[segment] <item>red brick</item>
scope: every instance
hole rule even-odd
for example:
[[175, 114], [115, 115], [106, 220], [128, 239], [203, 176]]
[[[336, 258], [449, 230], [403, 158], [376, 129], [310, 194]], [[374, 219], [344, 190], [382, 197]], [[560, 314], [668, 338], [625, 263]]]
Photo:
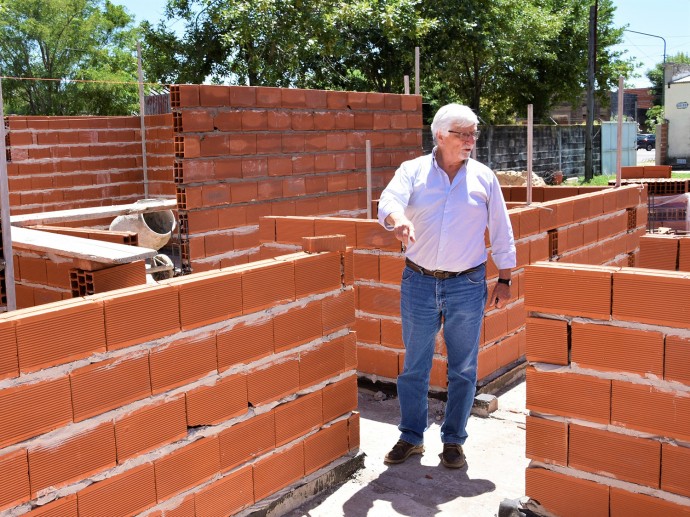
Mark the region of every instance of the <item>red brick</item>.
[[57, 379], [5, 388], [0, 393], [0, 419], [3, 423], [0, 427], [0, 447], [4, 447], [58, 428], [72, 421], [72, 405], [69, 380], [66, 376]]
[[295, 289], [297, 298], [303, 297], [335, 290], [341, 288], [341, 257], [339, 252], [329, 252], [316, 255], [299, 257], [294, 260]]
[[254, 496], [256, 501], [259, 501], [296, 481], [304, 477], [304, 454], [302, 442], [301, 442], [290, 448], [276, 453], [255, 463], [253, 467], [254, 471]]
[[308, 237], [302, 237], [302, 249], [307, 253], [340, 252], [346, 252], [346, 236], [338, 233], [337, 235]]
[[[180, 328], [178, 293], [172, 286], [160, 285], [119, 290], [103, 295], [106, 335], [108, 350], [118, 349], [148, 341], [178, 332]], [[150, 312], [155, 306], [155, 313]]]
[[94, 474], [115, 466], [116, 462], [116, 449], [113, 422], [105, 422], [94, 428], [82, 431], [62, 441], [58, 444], [31, 447], [28, 454], [32, 496], [36, 497], [39, 492], [50, 487], [54, 489], [59, 488], [76, 481], [82, 480]]
[[217, 369], [216, 348], [216, 337], [214, 333], [203, 333], [179, 338], [172, 342], [152, 350], [149, 356], [152, 393], [156, 394], [164, 392], [201, 378]]
[[375, 282], [379, 282], [379, 267], [380, 267], [378, 250], [373, 253], [354, 253], [354, 273], [357, 279], [362, 280], [370, 280]]
[[576, 469], [656, 488], [659, 488], [659, 476], [661, 464], [661, 443], [657, 441], [571, 424], [569, 428], [568, 453], [568, 466]]
[[306, 438], [304, 442], [304, 450], [305, 474], [309, 474], [325, 466], [346, 454], [349, 448], [348, 437], [348, 421], [342, 420]]
[[228, 471], [243, 463], [247, 462], [267, 451], [274, 449], [276, 444], [274, 414], [271, 410], [270, 412], [258, 415], [238, 423], [224, 430], [219, 435], [221, 471]]
[[322, 327], [322, 306], [320, 301], [316, 301], [307, 304], [303, 307], [293, 307], [288, 312], [277, 314], [274, 318], [274, 346], [277, 353], [303, 344], [314, 340], [321, 337], [323, 332]]
[[[12, 312], [7, 319], [16, 321], [16, 331], [19, 365], [22, 372], [29, 372], [56, 365], [71, 362], [105, 350], [103, 346], [104, 340], [103, 314], [101, 304], [90, 300], [76, 301], [60, 302], [36, 308]], [[78, 328], [78, 332], [73, 331]]]
[[140, 355], [113, 359], [92, 364], [73, 370], [70, 375], [70, 380], [75, 423], [144, 398], [151, 395], [148, 354], [138, 353]]
[[537, 265], [528, 266], [525, 270], [525, 310], [609, 320], [611, 312], [611, 279], [613, 268], [595, 267], [582, 268], [571, 264], [541, 263]]
[[609, 486], [586, 480], [576, 478], [541, 468], [527, 468], [525, 476], [526, 495], [531, 498], [540, 502], [543, 507], [553, 514], [563, 517], [585, 516], [590, 517], [609, 517]]
[[79, 515], [86, 517], [91, 516], [95, 517], [103, 515], [104, 509], [113, 515], [130, 515], [138, 513], [156, 504], [156, 487], [153, 464], [148, 463], [131, 469], [122, 473], [93, 484], [77, 493], [78, 501]]
[[665, 491], [675, 493], [686, 497], [690, 497], [690, 481], [687, 475], [687, 466], [690, 461], [690, 448], [683, 446], [679, 446], [668, 443], [663, 443], [661, 455], [662, 456], [661, 473], [661, 489]]
[[247, 412], [247, 380], [245, 374], [237, 374], [217, 380], [215, 384], [209, 386], [205, 385], [186, 392], [187, 422], [188, 426], [193, 427], [203, 425], [214, 425], [234, 417], [241, 416]]
[[44, 505], [38, 507], [27, 514], [31, 517], [78, 517], [77, 494], [71, 494]]
[[665, 341], [664, 368], [664, 379], [672, 381], [677, 381], [690, 386], [690, 339], [677, 336], [667, 335]]
[[302, 388], [321, 382], [336, 376], [347, 369], [345, 350], [348, 336], [343, 336], [323, 343], [316, 348], [301, 353], [299, 365], [299, 381]]
[[239, 273], [222, 271], [209, 274], [189, 275], [170, 283], [178, 287], [179, 294], [181, 328], [186, 330], [229, 319], [242, 314], [241, 277]]
[[586, 323], [572, 322], [572, 343], [571, 360], [579, 366], [604, 371], [629, 372], [644, 376], [651, 374], [660, 378], [663, 376], [664, 356], [664, 335], [659, 332], [624, 328]]
[[115, 432], [117, 447], [117, 456], [119, 464], [130, 458], [144, 453], [186, 437], [187, 431], [185, 401], [184, 396], [180, 395], [171, 400], [158, 402], [135, 411], [115, 421]]
[[315, 392], [300, 396], [296, 399], [287, 403], [278, 406], [274, 411], [276, 435], [276, 446], [279, 447], [299, 438], [311, 431], [321, 426], [323, 420], [322, 413], [322, 394], [320, 390]]
[[358, 363], [358, 371], [365, 374], [375, 375], [390, 379], [396, 379], [399, 373], [399, 359], [401, 355], [399, 352], [380, 348], [363, 347], [358, 345], [357, 349]]
[[357, 317], [355, 321], [355, 327], [358, 341], [368, 343], [378, 344], [381, 343], [381, 320], [378, 318], [374, 318], [362, 316], [363, 317]]
[[611, 399], [611, 423], [646, 432], [672, 438], [686, 440], [690, 440], [690, 398], [670, 391], [663, 391], [652, 386], [628, 383], [614, 380], [612, 384]]
[[400, 291], [397, 289], [381, 286], [360, 285], [358, 288], [358, 309], [369, 314], [378, 314], [399, 317], [400, 313]]
[[686, 517], [690, 516], [690, 506], [677, 504], [677, 503], [638, 493], [629, 492], [615, 487], [611, 487], [610, 492], [610, 517], [648, 517], [652, 516], [675, 517]]
[[565, 422], [545, 419], [527, 415], [526, 420], [526, 457], [535, 460], [546, 463], [550, 463], [564, 466], [567, 465], [568, 451], [568, 424]]
[[273, 338], [274, 332], [272, 319], [250, 323], [240, 323], [228, 329], [219, 329], [217, 336], [218, 360], [219, 371], [223, 371], [236, 365], [253, 361], [272, 354], [274, 350], [274, 343]]
[[253, 270], [245, 270], [242, 274], [242, 288], [243, 310], [245, 314], [262, 310], [285, 301], [293, 301], [295, 297], [294, 263], [284, 262], [265, 266], [260, 266]]
[[255, 407], [273, 401], [279, 400], [284, 397], [298, 391], [300, 382], [300, 375], [299, 370], [300, 362], [296, 360], [289, 360], [279, 363], [275, 363], [265, 368], [248, 372], [248, 400], [251, 405]]
[[357, 376], [352, 374], [351, 376], [337, 382], [325, 386], [322, 391], [323, 418], [323, 422], [327, 423], [339, 417], [357, 409], [358, 401]]
[[247, 466], [224, 477], [194, 494], [196, 513], [207, 517], [223, 517], [234, 514], [254, 503], [254, 492], [252, 467]]
[[201, 106], [226, 106], [230, 105], [229, 87], [217, 85], [199, 85], [199, 98]]
[[563, 365], [569, 364], [568, 355], [568, 322], [563, 320], [557, 320], [538, 318], [527, 318], [526, 325], [526, 357], [528, 361], [535, 362], [540, 362]]
[[14, 324], [12, 321], [0, 320], [0, 380], [6, 378], [17, 377], [19, 374], [17, 352], [17, 342]]
[[381, 319], [381, 337], [380, 341], [382, 345], [397, 348], [403, 349], [404, 347], [402, 335], [402, 326], [400, 321], [388, 319]]
[[383, 283], [389, 283], [397, 285], [400, 285], [401, 281], [402, 273], [405, 267], [405, 259], [403, 255], [387, 255], [381, 254], [379, 257], [379, 263], [380, 281]]
[[493, 310], [491, 313], [485, 315], [484, 320], [484, 343], [493, 343], [507, 334], [507, 318], [508, 314], [506, 309]]
[[348, 419], [348, 444], [350, 450], [358, 449], [360, 445], [360, 416], [359, 412], [354, 412]]
[[0, 510], [14, 506], [17, 506], [30, 500], [29, 470], [28, 466], [27, 453], [26, 449], [20, 449], [8, 454], [0, 455], [0, 479], [4, 480], [0, 488]]
[[154, 462], [157, 493], [158, 501], [168, 499], [181, 492], [202, 483], [212, 477], [220, 471], [219, 437], [209, 437], [200, 439], [159, 459]]
[[551, 414], [583, 419], [593, 422], [608, 424], [611, 410], [611, 381], [577, 374], [543, 371], [539, 371], [532, 367], [528, 367], [526, 372], [527, 382], [527, 408], [540, 413]]
[[401, 248], [401, 243], [397, 240], [392, 232], [386, 230], [382, 227], [374, 220], [368, 220], [364, 221], [357, 221], [356, 225], [357, 239], [356, 244], [357, 248], [366, 248], [383, 249], [400, 252]]

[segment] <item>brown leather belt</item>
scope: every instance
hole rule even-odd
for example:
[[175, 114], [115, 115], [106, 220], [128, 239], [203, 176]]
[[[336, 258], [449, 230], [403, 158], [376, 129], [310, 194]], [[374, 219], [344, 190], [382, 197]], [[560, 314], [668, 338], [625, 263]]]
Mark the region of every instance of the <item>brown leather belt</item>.
[[405, 262], [408, 267], [417, 272], [427, 276], [431, 276], [437, 279], [446, 279], [455, 277], [470, 273], [476, 271], [482, 267], [484, 263], [472, 268], [462, 271], [458, 272], [454, 272], [438, 270], [428, 270], [418, 265], [406, 257]]

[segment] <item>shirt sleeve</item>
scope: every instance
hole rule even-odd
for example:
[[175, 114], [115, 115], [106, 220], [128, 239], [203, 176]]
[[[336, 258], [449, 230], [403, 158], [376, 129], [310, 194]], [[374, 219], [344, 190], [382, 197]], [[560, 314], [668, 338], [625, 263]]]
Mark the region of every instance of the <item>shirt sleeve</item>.
[[511, 223], [499, 183], [495, 175], [493, 175], [493, 181], [488, 203], [488, 224], [492, 259], [498, 269], [513, 269], [516, 265], [516, 251]]
[[378, 209], [378, 221], [386, 230], [391, 230], [394, 228], [385, 221], [388, 216], [393, 213], [404, 213], [408, 205], [413, 189], [413, 176], [409, 171], [409, 162], [405, 162], [397, 169], [393, 178], [386, 187], [379, 198]]

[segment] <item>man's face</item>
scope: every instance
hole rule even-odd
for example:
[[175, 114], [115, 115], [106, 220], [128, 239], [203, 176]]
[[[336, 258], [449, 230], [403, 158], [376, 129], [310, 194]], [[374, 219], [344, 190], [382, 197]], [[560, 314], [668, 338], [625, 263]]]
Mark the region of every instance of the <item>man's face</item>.
[[451, 127], [447, 134], [440, 133], [438, 136], [438, 144], [441, 149], [450, 156], [454, 156], [461, 161], [466, 161], [469, 157], [478, 137], [477, 125], [472, 126], [458, 127]]

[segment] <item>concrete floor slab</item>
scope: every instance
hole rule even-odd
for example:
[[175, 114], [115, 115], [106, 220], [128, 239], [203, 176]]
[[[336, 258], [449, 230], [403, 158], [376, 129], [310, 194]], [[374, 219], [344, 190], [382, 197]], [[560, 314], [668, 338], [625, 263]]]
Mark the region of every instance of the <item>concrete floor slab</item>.
[[398, 439], [399, 406], [396, 397], [382, 397], [370, 391], [361, 389], [359, 395], [361, 449], [365, 454], [364, 467], [345, 483], [334, 490], [319, 495], [296, 509], [286, 513], [287, 517], [384, 517], [398, 516], [421, 517], [444, 516], [495, 517], [502, 499], [514, 499], [524, 496], [524, 473], [529, 461], [525, 457], [525, 383], [522, 381], [498, 395], [498, 409], [486, 418], [471, 416], [468, 427], [469, 437], [464, 447], [469, 466], [453, 471], [442, 466], [438, 455], [441, 451], [440, 426], [445, 404], [438, 400], [430, 400], [430, 426], [425, 435], [425, 453], [420, 456], [412, 456], [404, 464], [388, 466], [383, 463], [383, 457]]

